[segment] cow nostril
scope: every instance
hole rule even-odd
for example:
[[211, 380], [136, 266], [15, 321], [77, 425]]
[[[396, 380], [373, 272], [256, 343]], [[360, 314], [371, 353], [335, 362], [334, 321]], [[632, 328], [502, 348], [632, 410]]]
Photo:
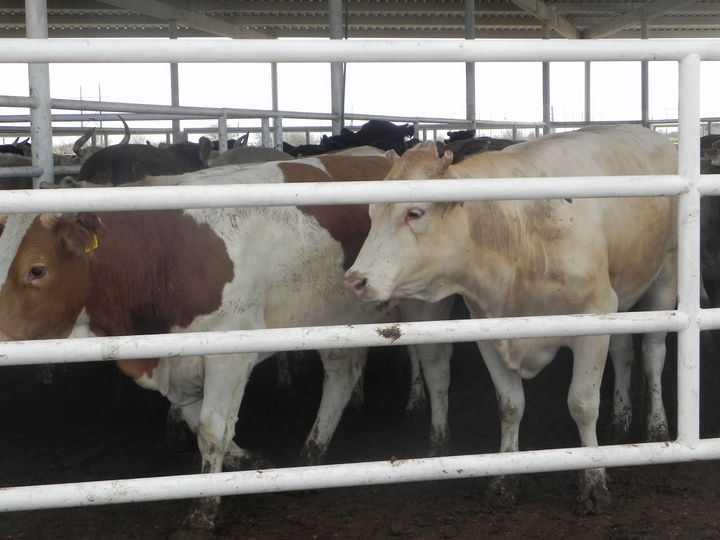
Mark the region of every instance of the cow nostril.
[[351, 274], [346, 277], [344, 284], [346, 291], [353, 297], [357, 299], [361, 298], [365, 295], [367, 284], [367, 279], [359, 276], [355, 274]]
[[368, 279], [364, 278], [363, 279], [359, 279], [355, 281], [354, 285], [353, 285], [356, 291], [360, 291], [364, 289], [367, 285], [367, 280]]

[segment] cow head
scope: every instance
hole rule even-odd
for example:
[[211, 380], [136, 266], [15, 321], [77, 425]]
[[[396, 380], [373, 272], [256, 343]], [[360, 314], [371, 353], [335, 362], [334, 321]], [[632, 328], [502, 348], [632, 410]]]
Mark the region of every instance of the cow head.
[[387, 151], [386, 156], [392, 163], [392, 167], [385, 180], [418, 179], [435, 179], [444, 177], [446, 171], [453, 161], [453, 153], [449, 150], [445, 151], [440, 158], [434, 141], [430, 141], [424, 146], [415, 146], [403, 154], [402, 158], [393, 150]]
[[100, 242], [101, 224], [97, 217], [87, 214], [69, 217], [45, 214], [39, 215], [8, 215], [4, 221], [4, 230], [0, 239], [0, 276], [5, 278], [0, 293], [0, 340], [57, 338], [68, 336], [87, 300], [91, 286], [90, 263]]
[[[455, 251], [461, 248], [453, 239], [454, 231], [465, 226], [459, 203], [416, 203], [380, 204], [370, 205], [371, 230], [355, 262], [346, 274], [345, 287], [348, 294], [353, 298], [370, 301], [383, 301], [393, 298], [414, 298], [434, 302], [455, 293], [447, 288], [445, 278], [448, 258], [456, 257]], [[452, 152], [445, 152], [442, 157], [438, 157], [435, 145], [431, 142], [424, 148], [413, 148], [400, 157], [391, 152], [387, 154], [393, 163], [386, 180], [443, 178], [452, 160]]]

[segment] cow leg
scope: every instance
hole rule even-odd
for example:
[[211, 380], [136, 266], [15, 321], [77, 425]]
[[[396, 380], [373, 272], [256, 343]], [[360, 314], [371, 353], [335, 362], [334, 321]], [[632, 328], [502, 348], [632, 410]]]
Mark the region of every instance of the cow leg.
[[445, 455], [449, 451], [450, 443], [450, 437], [448, 417], [448, 400], [450, 380], [450, 359], [453, 349], [451, 344], [425, 344], [423, 345], [413, 345], [409, 347], [411, 358], [415, 358], [415, 362], [422, 366], [423, 377], [428, 389], [430, 400], [431, 422], [429, 456]]
[[[452, 347], [448, 348], [443, 345], [423, 345], [428, 348], [420, 354], [421, 349], [414, 347], [409, 348], [411, 372], [411, 381], [410, 392], [406, 408], [407, 414], [416, 414], [424, 411], [426, 397], [425, 393], [424, 368], [423, 358], [427, 358], [429, 364], [436, 363], [430, 358], [446, 356], [448, 363], [452, 352]], [[406, 322], [438, 320], [446, 320], [451, 317], [454, 301], [454, 295], [433, 303], [410, 299], [404, 299], [399, 302], [398, 307], [401, 319]], [[440, 379], [432, 383], [441, 385], [435, 389], [429, 388], [431, 404], [431, 426], [439, 431], [431, 433], [431, 453], [440, 451], [440, 447], [446, 445], [449, 441], [449, 434], [447, 430], [447, 385], [444, 392], [444, 406], [441, 400], [433, 404], [433, 399], [437, 400], [443, 397], [442, 380], [443, 374]], [[446, 383], [449, 387], [449, 370]], [[437, 440], [433, 442], [433, 436], [438, 436]], [[428, 369], [438, 369], [431, 367]], [[431, 394], [437, 392], [435, 396]]]
[[634, 355], [632, 335], [624, 334], [611, 336], [609, 346], [614, 374], [613, 412], [610, 427], [610, 440], [616, 443], [627, 442], [632, 420], [632, 404], [630, 392], [632, 365], [634, 360]]
[[[198, 402], [199, 407], [196, 430], [201, 458], [201, 473], [221, 472], [224, 459], [229, 448], [236, 448], [231, 445], [238, 413], [246, 385], [253, 367], [258, 361], [258, 354], [245, 355], [217, 355], [204, 358], [205, 372], [202, 402]], [[185, 525], [195, 529], [209, 529], [214, 527], [214, 519], [219, 510], [220, 497], [207, 497], [196, 501], [195, 507], [186, 519]], [[183, 408], [189, 413], [195, 408], [191, 405]]]
[[319, 351], [325, 374], [324, 379], [322, 396], [316, 419], [301, 451], [299, 459], [302, 464], [318, 464], [323, 462], [331, 439], [346, 407], [355, 387], [363, 372], [367, 356], [367, 348], [357, 348], [355, 349], [332, 349]]
[[[171, 403], [166, 418], [165, 439], [167, 448], [174, 452], [181, 452], [190, 448], [192, 442], [192, 438], [187, 430], [190, 425], [187, 419], [182, 407]], [[197, 431], [190, 428], [193, 433]]]
[[[647, 441], [661, 441], [669, 439], [669, 433], [667, 419], [662, 397], [662, 375], [666, 354], [666, 332], [655, 332], [644, 334], [642, 344], [643, 368], [646, 381], [649, 404], [649, 410], [647, 418]], [[666, 264], [639, 304], [639, 308], [645, 310], [671, 310], [675, 308], [677, 300], [677, 262], [675, 257], [668, 257]]]
[[407, 415], [419, 415], [424, 413], [426, 401], [425, 386], [423, 378], [423, 373], [421, 369], [421, 364], [414, 346], [409, 346], [410, 377], [410, 389], [408, 398], [405, 409]]
[[292, 377], [290, 365], [289, 354], [288, 352], [276, 352], [277, 377], [278, 387], [288, 393], [292, 391]]
[[[574, 357], [572, 377], [567, 400], [569, 411], [578, 428], [581, 444], [586, 447], [596, 447], [598, 444], [596, 431], [600, 399], [600, 388], [610, 340], [609, 336], [588, 336], [575, 338], [572, 347]], [[581, 471], [580, 475], [578, 503], [578, 513], [584, 515], [602, 513], [608, 509], [610, 502], [610, 494], [607, 488], [605, 471], [602, 467]]]
[[644, 334], [642, 343], [643, 361], [643, 366], [649, 402], [649, 412], [647, 418], [647, 441], [663, 441], [669, 438], [668, 424], [662, 396], [662, 375], [666, 353], [666, 333], [662, 332]]
[[[518, 373], [507, 368], [502, 359], [493, 346], [482, 342], [478, 342], [482, 357], [490, 374], [496, 393], [501, 432], [500, 452], [513, 452], [519, 450], [519, 430], [520, 422], [524, 413], [525, 401], [524, 391], [521, 378]], [[503, 476], [498, 476], [492, 480], [487, 495], [488, 503], [499, 506], [506, 506], [516, 503], [518, 492], [518, 483], [516, 478]]]
[[[260, 455], [239, 447], [232, 439], [228, 444], [223, 460], [223, 469], [228, 470], [241, 470], [263, 468], [267, 468], [273, 465], [269, 461]], [[178, 410], [191, 431], [196, 434], [202, 405], [202, 399], [190, 404], [182, 406], [171, 405], [169, 413], [173, 415], [175, 424], [177, 425], [176, 415]]]

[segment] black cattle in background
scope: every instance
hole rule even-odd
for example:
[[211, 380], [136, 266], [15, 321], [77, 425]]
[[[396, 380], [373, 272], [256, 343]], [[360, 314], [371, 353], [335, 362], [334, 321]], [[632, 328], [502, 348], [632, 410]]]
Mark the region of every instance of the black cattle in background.
[[496, 151], [517, 143], [522, 141], [516, 141], [505, 139], [501, 139], [483, 136], [475, 138], [475, 129], [472, 130], [448, 131], [446, 139], [441, 143], [436, 143], [440, 156], [446, 150], [451, 150], [453, 153], [453, 164], [458, 163], [470, 156], [488, 151]]
[[31, 146], [28, 137], [22, 141], [20, 141], [18, 136], [13, 143], [0, 145], [0, 154], [11, 154], [25, 156], [31, 156]]
[[372, 146], [384, 150], [394, 150], [401, 155], [407, 148], [407, 139], [414, 135], [414, 127], [408, 124], [398, 126], [388, 121], [376, 120], [370, 120], [356, 132], [343, 127], [339, 135], [323, 136], [320, 144], [294, 146], [284, 142], [283, 151], [294, 157], [315, 155], [338, 151], [348, 148], [363, 146]]
[[89, 182], [97, 184], [111, 184], [115, 186], [137, 181], [151, 175], [167, 175], [180, 174], [206, 168], [211, 149], [211, 141], [205, 137], [201, 137], [198, 143], [183, 142], [160, 148], [145, 144], [128, 144], [108, 147], [98, 151], [83, 163], [77, 178], [78, 182]]
[[[720, 307], [720, 197], [714, 196], [703, 196], [701, 200], [701, 273], [706, 295], [702, 300], [704, 305], [708, 304], [712, 307]], [[700, 143], [701, 163], [701, 174], [720, 174], [720, 134], [712, 134], [701, 137]]]

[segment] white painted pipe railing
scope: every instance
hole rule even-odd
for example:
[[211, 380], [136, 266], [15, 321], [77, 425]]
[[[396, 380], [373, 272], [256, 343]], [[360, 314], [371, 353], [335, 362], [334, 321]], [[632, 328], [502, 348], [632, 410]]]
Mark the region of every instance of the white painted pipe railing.
[[239, 206], [327, 205], [360, 203], [523, 199], [542, 198], [578, 198], [624, 196], [674, 196], [688, 189], [687, 181], [679, 176], [663, 176], [629, 176], [603, 177], [602, 182], [593, 182], [587, 177], [525, 178], [517, 182], [500, 179], [417, 181], [410, 180], [375, 182], [366, 181], [331, 183], [187, 185], [179, 186], [128, 187], [114, 190], [110, 194], [107, 189], [93, 190], [6, 190], [0, 200], [0, 213], [98, 211], [193, 208], [217, 208]]
[[401, 182], [367, 183], [129, 188], [110, 190], [57, 190], [4, 193], [0, 203], [0, 213], [52, 211], [104, 210], [348, 203], [359, 202], [677, 195], [679, 199], [680, 285], [678, 310], [635, 314], [585, 315], [335, 327], [37, 341], [0, 344], [0, 364], [30, 363], [53, 356], [55, 361], [114, 359], [250, 350], [278, 350], [415, 343], [423, 341], [462, 341], [508, 337], [661, 331], [678, 331], [678, 442], [482, 455], [318, 467], [15, 488], [0, 489], [0, 510], [11, 510], [356, 485], [449, 478], [643, 464], [720, 458], [720, 439], [699, 440], [699, 330], [720, 327], [720, 309], [702, 310], [699, 306], [699, 194], [718, 192], [717, 177], [700, 179], [698, 139], [700, 60], [720, 60], [720, 40], [636, 40], [568, 41], [553, 40], [397, 41], [152, 41], [152, 48], [143, 40], [0, 40], [0, 62], [277, 62], [510, 61], [674, 60], [680, 62], [680, 174], [656, 177], [615, 177], [592, 183], [593, 178], [525, 179], [520, 182], [492, 179], [475, 181]]
[[106, 39], [72, 39], [22, 40], [0, 38], [0, 62], [9, 63], [82, 63], [89, 62], [112, 63], [187, 63], [210, 62], [230, 63], [365, 62], [494, 62], [518, 61], [523, 62], [548, 61], [677, 61], [695, 53], [703, 60], [720, 60], [720, 39], [693, 40], [689, 39], [650, 40], [616, 39], [566, 41], [523, 39], [491, 40], [487, 39], [463, 40], [231, 40], [200, 39], [196, 40]]
[[523, 452], [484, 454], [304, 467], [175, 476], [19, 487], [0, 491], [0, 511], [15, 511], [42, 508], [54, 508], [193, 498], [214, 494], [222, 496], [329, 488], [376, 485], [403, 482], [431, 481], [483, 477], [500, 474], [504, 475], [637, 465], [651, 465], [714, 459], [720, 454], [720, 439], [702, 440], [691, 446], [675, 442], [527, 451]]
[[6, 342], [0, 343], [0, 366], [10, 365], [120, 360], [201, 355], [337, 348], [409, 345], [419, 343], [471, 342], [481, 340], [583, 335], [628, 334], [647, 332], [678, 332], [689, 328], [690, 319], [678, 311], [655, 311], [651, 312], [628, 312], [609, 314], [589, 314], [438, 321], [403, 323], [269, 329], [84, 338]]

